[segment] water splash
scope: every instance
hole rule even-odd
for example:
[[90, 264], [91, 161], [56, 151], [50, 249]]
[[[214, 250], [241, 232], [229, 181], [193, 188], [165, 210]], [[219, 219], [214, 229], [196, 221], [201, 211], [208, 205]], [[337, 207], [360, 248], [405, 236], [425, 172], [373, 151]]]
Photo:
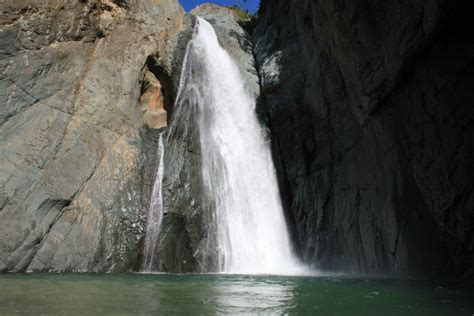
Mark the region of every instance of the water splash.
[[[274, 167], [268, 142], [255, 112], [256, 103], [255, 98], [246, 91], [244, 82], [235, 63], [230, 56], [219, 44], [217, 36], [212, 26], [204, 19], [198, 18], [193, 38], [188, 46], [177, 103], [177, 114], [184, 111], [193, 111], [197, 114], [202, 160], [202, 174], [208, 199], [214, 202], [216, 208], [214, 216], [216, 222], [219, 271], [224, 273], [261, 274], [301, 274], [305, 271], [293, 254], [281, 204]], [[184, 104], [189, 105], [187, 109], [179, 107]]]
[[142, 271], [147, 272], [151, 272], [154, 259], [155, 248], [163, 216], [163, 199], [162, 188], [164, 169], [164, 150], [163, 133], [161, 133], [159, 137], [158, 148], [158, 166], [154, 184], [153, 186], [147, 224], [144, 248], [143, 252], [144, 258], [142, 265]]

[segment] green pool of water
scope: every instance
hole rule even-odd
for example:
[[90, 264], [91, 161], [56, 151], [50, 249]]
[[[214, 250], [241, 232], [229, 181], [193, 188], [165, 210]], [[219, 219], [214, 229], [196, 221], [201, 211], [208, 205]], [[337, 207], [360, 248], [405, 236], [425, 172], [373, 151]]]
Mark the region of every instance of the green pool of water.
[[239, 276], [213, 275], [149, 275], [135, 274], [113, 275], [9, 275], [0, 275], [0, 315], [26, 314], [31, 315], [119, 315], [132, 314], [136, 315], [161, 314], [209, 315], [218, 314], [326, 315], [474, 315], [474, 292], [467, 286], [454, 288], [450, 286], [397, 280], [318, 277]]

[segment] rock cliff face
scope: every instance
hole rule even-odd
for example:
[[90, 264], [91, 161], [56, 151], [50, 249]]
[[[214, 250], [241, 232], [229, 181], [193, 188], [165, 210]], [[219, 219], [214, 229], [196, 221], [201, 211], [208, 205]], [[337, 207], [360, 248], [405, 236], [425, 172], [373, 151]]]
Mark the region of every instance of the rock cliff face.
[[474, 26], [466, 9], [467, 2], [433, 1], [362, 1], [262, 0], [259, 21], [253, 35], [263, 94], [268, 109], [275, 157], [278, 163], [281, 188], [289, 217], [293, 222], [303, 258], [318, 267], [352, 272], [415, 273], [427, 275], [457, 275], [472, 272], [474, 248], [473, 134], [474, 68], [473, 39], [469, 31]]
[[[0, 132], [0, 208], [0, 271], [102, 272], [140, 269], [145, 224], [156, 168], [157, 136], [164, 131], [175, 111], [173, 105], [177, 92], [186, 45], [192, 34], [194, 18], [185, 14], [176, 0], [115, 1], [105, 0], [31, 1], [26, 0], [2, 2], [0, 26], [1, 51]], [[157, 245], [154, 269], [175, 272], [215, 271], [213, 245], [212, 204], [203, 199], [198, 133], [192, 112], [188, 111], [173, 124], [177, 133], [167, 137], [165, 154], [164, 199], [165, 215]], [[222, 43], [238, 63], [250, 92], [258, 98], [260, 90], [250, 36], [239, 24], [232, 10], [212, 5], [204, 5], [193, 11], [212, 22]], [[189, 132], [185, 135], [181, 134], [180, 126]]]
[[[144, 204], [149, 190], [148, 165], [154, 162], [153, 132], [144, 123], [157, 127], [164, 125], [162, 107], [178, 79], [170, 77], [170, 73], [179, 73], [179, 67], [173, 59], [179, 33], [184, 27], [184, 12], [175, 0], [140, 0], [114, 1], [110, 0], [68, 1], [7, 0], [1, 2], [0, 35], [0, 223], [0, 271], [130, 271], [137, 262], [140, 240], [143, 236]], [[147, 106], [161, 113], [159, 120], [144, 114]], [[154, 91], [149, 90], [150, 82], [154, 83]]]

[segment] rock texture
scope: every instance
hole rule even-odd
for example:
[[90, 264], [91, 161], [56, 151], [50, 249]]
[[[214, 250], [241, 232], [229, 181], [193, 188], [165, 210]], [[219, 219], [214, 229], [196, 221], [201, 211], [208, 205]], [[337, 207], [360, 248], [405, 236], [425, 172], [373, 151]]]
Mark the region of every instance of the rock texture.
[[163, 85], [168, 80], [170, 85], [174, 81], [164, 75], [174, 72], [173, 52], [178, 42], [178, 34], [184, 27], [184, 12], [177, 2], [173, 0], [80, 1], [6, 0], [0, 4], [0, 207], [0, 271], [127, 271], [137, 264], [140, 240], [143, 235], [143, 197], [148, 195], [149, 185], [144, 168], [155, 147], [143, 123], [150, 119], [141, 115], [140, 98], [145, 81], [152, 76]]
[[278, 162], [281, 188], [289, 217], [293, 222], [302, 257], [308, 262], [325, 269], [356, 272], [459, 276], [473, 271], [474, 261], [473, 122], [474, 42], [469, 30], [474, 27], [465, 1], [455, 2], [440, 0], [379, 1], [367, 0], [360, 1], [262, 0], [259, 21], [253, 35], [263, 93], [268, 111], [275, 156]]

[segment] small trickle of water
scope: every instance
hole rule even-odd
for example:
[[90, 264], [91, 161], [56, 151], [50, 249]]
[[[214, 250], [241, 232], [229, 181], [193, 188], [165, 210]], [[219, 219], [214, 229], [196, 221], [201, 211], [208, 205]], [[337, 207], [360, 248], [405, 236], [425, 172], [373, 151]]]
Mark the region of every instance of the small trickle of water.
[[205, 20], [198, 17], [198, 22], [186, 56], [177, 103], [179, 114], [193, 109], [179, 109], [180, 105], [190, 105], [195, 107], [198, 121], [202, 159], [202, 173], [208, 197], [216, 206], [215, 216], [217, 232], [219, 272], [250, 274], [299, 274], [305, 271], [292, 253], [289, 236], [282, 209], [271, 152], [263, 130], [257, 119], [255, 98], [246, 91], [244, 82], [235, 63], [227, 52], [220, 46], [214, 28]]
[[164, 170], [164, 151], [163, 134], [160, 133], [158, 145], [158, 166], [154, 184], [153, 186], [148, 217], [148, 221], [146, 231], [145, 241], [143, 253], [144, 257], [142, 268], [142, 271], [151, 273], [156, 243], [157, 242], [163, 214], [163, 203], [162, 186]]

